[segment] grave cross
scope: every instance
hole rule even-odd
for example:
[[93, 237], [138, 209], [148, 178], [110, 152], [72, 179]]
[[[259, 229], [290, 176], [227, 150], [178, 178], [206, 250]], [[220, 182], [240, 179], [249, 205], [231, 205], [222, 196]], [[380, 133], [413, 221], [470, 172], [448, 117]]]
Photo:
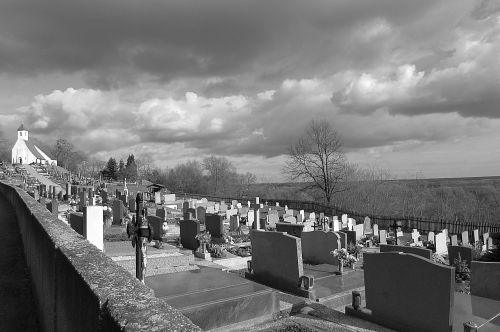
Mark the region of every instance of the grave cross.
[[394, 222], [392, 226], [389, 227], [395, 228], [394, 229], [395, 245], [398, 245], [397, 231], [398, 227], [402, 224], [396, 220], [394, 220]]
[[146, 241], [150, 242], [152, 239], [152, 230], [150, 225], [146, 221], [147, 209], [143, 205], [143, 193], [138, 193], [136, 197], [136, 208], [135, 223], [127, 224], [127, 235], [132, 238], [132, 245], [136, 250], [136, 278], [139, 279], [143, 284], [146, 272], [147, 260], [147, 252]]

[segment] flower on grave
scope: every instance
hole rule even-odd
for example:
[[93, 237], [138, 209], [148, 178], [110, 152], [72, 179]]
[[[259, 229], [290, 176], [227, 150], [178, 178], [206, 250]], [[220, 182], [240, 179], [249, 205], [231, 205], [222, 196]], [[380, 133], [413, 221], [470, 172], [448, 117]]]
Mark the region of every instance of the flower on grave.
[[347, 260], [348, 256], [350, 256], [346, 249], [344, 248], [340, 248], [342, 249], [336, 249], [334, 250], [329, 253], [338, 259], [342, 261], [343, 261]]
[[211, 241], [211, 236], [209, 232], [207, 231], [206, 231], [202, 233], [198, 233], [195, 237], [195, 239], [199, 241], [201, 243], [210, 243]]

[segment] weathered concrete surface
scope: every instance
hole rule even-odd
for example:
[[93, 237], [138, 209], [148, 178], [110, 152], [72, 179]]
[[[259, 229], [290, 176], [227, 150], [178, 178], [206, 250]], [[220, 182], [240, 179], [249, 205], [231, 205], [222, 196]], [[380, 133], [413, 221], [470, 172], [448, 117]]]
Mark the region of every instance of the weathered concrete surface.
[[14, 209], [17, 218], [29, 270], [32, 278], [40, 325], [42, 330], [51, 331], [196, 331], [200, 329], [178, 311], [152, 295], [150, 289], [143, 285], [73, 230], [53, 215], [22, 190], [0, 183], [0, 193], [4, 195]]
[[10, 205], [4, 197], [0, 194], [0, 237], [0, 241], [2, 248], [2, 253], [0, 261], [0, 331], [39, 331], [39, 326], [36, 314], [36, 305], [31, 288], [32, 286], [25, 259], [18, 226], [14, 211]]

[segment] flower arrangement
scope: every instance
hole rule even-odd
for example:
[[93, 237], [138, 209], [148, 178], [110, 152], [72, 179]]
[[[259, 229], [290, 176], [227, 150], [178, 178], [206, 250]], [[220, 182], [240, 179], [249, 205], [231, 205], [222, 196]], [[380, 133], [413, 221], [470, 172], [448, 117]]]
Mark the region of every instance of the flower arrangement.
[[340, 262], [339, 266], [340, 265], [344, 266], [345, 265], [353, 266], [354, 263], [358, 261], [358, 259], [353, 255], [349, 253], [347, 249], [343, 248], [339, 249], [335, 249], [335, 250], [330, 252], [330, 254], [337, 258]]
[[198, 233], [195, 237], [195, 239], [199, 241], [202, 244], [207, 244], [211, 242], [211, 235], [208, 231], [204, 231], [206, 232]]

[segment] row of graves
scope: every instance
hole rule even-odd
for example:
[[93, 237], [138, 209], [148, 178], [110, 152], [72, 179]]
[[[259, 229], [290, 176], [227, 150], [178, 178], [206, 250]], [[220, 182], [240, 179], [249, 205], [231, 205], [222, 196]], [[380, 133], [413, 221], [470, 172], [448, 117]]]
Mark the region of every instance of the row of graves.
[[[367, 217], [362, 224], [344, 214], [340, 219], [334, 216], [330, 218], [318, 213], [292, 210], [286, 208], [262, 206], [258, 202], [245, 205], [235, 202], [223, 213], [214, 209], [214, 213], [208, 213], [204, 207], [184, 206], [184, 219], [181, 223], [181, 242], [188, 249], [204, 251], [199, 235], [203, 224], [211, 236], [211, 241], [220, 241], [224, 236], [224, 220], [229, 220], [230, 230], [241, 229], [243, 225], [251, 229], [250, 235], [252, 256], [248, 263], [247, 278], [279, 290], [289, 292], [326, 303], [330, 296], [365, 286], [366, 308], [362, 309], [358, 303], [346, 312], [397, 330], [412, 331], [448, 331], [459, 328], [469, 319], [486, 331], [500, 330], [500, 318], [492, 319], [500, 310], [500, 262], [486, 262], [474, 260], [478, 254], [492, 252], [498, 245], [499, 234], [480, 234], [476, 229], [472, 233], [450, 234], [445, 228], [442, 232], [422, 234], [416, 229], [411, 230], [409, 241], [397, 223], [393, 229], [381, 229]], [[344, 265], [333, 252], [348, 248], [350, 244], [362, 244], [377, 250], [369, 250], [363, 256], [363, 270], [338, 267]], [[470, 278], [470, 291], [455, 292], [456, 284]], [[358, 301], [361, 292], [355, 292]], [[438, 304], [438, 309], [428, 303]], [[429, 292], [433, 294], [429, 297], [424, 296]]]

